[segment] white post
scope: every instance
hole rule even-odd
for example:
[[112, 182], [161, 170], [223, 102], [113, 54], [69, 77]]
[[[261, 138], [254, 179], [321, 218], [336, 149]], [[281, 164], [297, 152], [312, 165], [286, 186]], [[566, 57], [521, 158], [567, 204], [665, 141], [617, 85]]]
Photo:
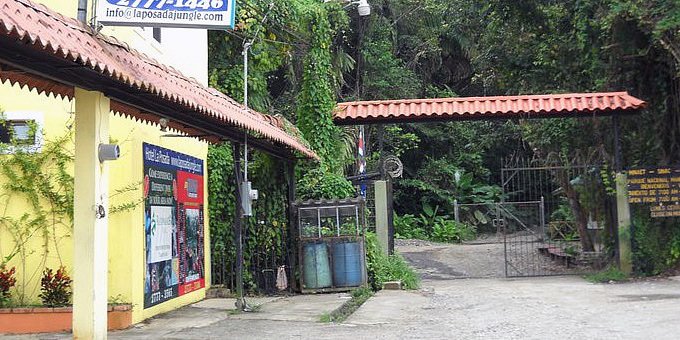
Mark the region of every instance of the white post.
[[630, 204], [629, 206], [627, 183], [628, 183], [627, 174], [621, 172], [616, 174], [617, 209], [618, 227], [619, 261], [620, 270], [629, 276], [632, 272], [633, 267], [632, 260], [632, 242], [631, 221]]
[[459, 208], [457, 199], [455, 200], [454, 201], [454, 218], [457, 223], [460, 223]]
[[375, 204], [376, 232], [378, 240], [384, 254], [389, 256], [389, 229], [387, 197], [387, 182], [383, 180], [374, 182], [375, 190]]
[[108, 263], [108, 173], [106, 164], [100, 163], [98, 157], [98, 147], [100, 143], [109, 143], [109, 126], [110, 100], [99, 92], [93, 92], [75, 88], [75, 161], [73, 255], [73, 339], [107, 339]]

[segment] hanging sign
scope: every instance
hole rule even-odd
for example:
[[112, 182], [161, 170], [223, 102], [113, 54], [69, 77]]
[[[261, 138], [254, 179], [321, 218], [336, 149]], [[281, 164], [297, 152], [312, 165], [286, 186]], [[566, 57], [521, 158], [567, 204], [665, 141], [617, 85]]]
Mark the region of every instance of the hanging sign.
[[680, 169], [668, 168], [658, 168], [654, 169], [632, 169], [628, 171], [628, 187], [629, 203], [634, 204], [648, 204], [652, 205], [650, 209], [651, 217], [671, 217], [680, 216]]
[[143, 189], [145, 205], [144, 227], [145, 231], [145, 276], [144, 309], [153, 306], [198, 289], [205, 287], [204, 274], [204, 219], [203, 160], [149, 144], [143, 143], [144, 177]]
[[235, 14], [235, 0], [98, 0], [96, 10], [96, 21], [104, 25], [119, 26], [168, 27], [204, 28], [220, 30], [234, 28]]

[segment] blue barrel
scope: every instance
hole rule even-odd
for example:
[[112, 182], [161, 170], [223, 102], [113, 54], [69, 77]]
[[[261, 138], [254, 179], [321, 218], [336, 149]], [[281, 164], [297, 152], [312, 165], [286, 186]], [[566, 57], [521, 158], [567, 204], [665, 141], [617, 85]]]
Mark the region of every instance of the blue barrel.
[[334, 284], [337, 287], [354, 287], [359, 286], [363, 283], [362, 276], [362, 258], [361, 249], [358, 242], [347, 242], [343, 243], [337, 243], [332, 245]]
[[309, 289], [326, 288], [331, 286], [331, 281], [330, 266], [328, 258], [328, 250], [325, 243], [309, 243], [304, 246], [303, 271], [304, 288]]

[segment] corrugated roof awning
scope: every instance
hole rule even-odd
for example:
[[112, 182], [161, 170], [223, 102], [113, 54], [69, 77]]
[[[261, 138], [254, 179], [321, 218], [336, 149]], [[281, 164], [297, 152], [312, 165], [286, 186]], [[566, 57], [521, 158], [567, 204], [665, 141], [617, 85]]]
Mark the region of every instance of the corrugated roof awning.
[[161, 116], [171, 119], [171, 127], [212, 142], [223, 140], [240, 141], [246, 131], [253, 137], [249, 142], [256, 148], [287, 158], [293, 158], [293, 150], [311, 158], [318, 159], [317, 155], [307, 146], [294, 126], [284, 123], [282, 119], [247, 110], [240, 104], [215, 89], [208, 88], [170, 68], [132, 49], [124, 43], [96, 32], [89, 27], [72, 18], [65, 17], [41, 5], [28, 0], [3, 0], [0, 7], [0, 81], [29, 87], [41, 92], [72, 98], [74, 87], [99, 91], [112, 99], [112, 111], [155, 123]]
[[645, 102], [630, 95], [626, 92], [610, 92], [608, 93], [587, 93], [569, 94], [478, 97], [371, 101], [339, 103], [334, 113], [334, 123], [341, 125], [356, 125], [363, 124], [417, 122], [444, 120], [457, 121], [487, 119], [546, 118], [601, 116], [617, 114], [632, 113], [647, 106]]

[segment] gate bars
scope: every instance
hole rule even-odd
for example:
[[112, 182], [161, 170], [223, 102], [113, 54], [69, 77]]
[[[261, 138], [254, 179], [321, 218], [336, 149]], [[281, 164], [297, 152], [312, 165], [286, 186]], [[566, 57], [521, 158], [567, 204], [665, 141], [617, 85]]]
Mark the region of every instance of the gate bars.
[[[570, 160], [554, 155], [544, 160], [536, 159], [512, 158], [504, 160], [501, 172], [503, 192], [500, 215], [506, 224], [503, 229], [506, 252], [506, 276], [537, 276], [591, 273], [608, 264], [614, 257], [605, 250], [614, 243], [615, 218], [613, 206], [613, 198], [608, 194], [602, 178], [609, 175], [603, 163], [604, 156], [596, 150], [587, 157], [578, 154]], [[522, 220], [526, 218], [531, 219], [532, 214], [541, 219], [541, 233], [530, 228], [532, 222]], [[513, 212], [518, 209], [525, 212], [528, 217], [524, 217]], [[508, 225], [508, 221], [517, 224], [515, 227]], [[531, 210], [536, 210], [535, 214], [530, 213]]]
[[612, 198], [607, 193], [601, 177], [606, 175], [598, 154], [594, 153], [587, 159], [578, 156], [564, 164], [563, 159], [556, 157], [551, 161], [516, 158], [504, 160], [501, 172], [503, 195], [500, 203], [454, 204], [454, 213], [457, 221], [473, 225], [479, 233], [494, 234], [496, 242], [503, 244], [506, 277], [522, 277], [579, 274], [597, 271], [613, 260], [613, 255], [606, 251], [615, 241], [613, 234], [615, 217]]

